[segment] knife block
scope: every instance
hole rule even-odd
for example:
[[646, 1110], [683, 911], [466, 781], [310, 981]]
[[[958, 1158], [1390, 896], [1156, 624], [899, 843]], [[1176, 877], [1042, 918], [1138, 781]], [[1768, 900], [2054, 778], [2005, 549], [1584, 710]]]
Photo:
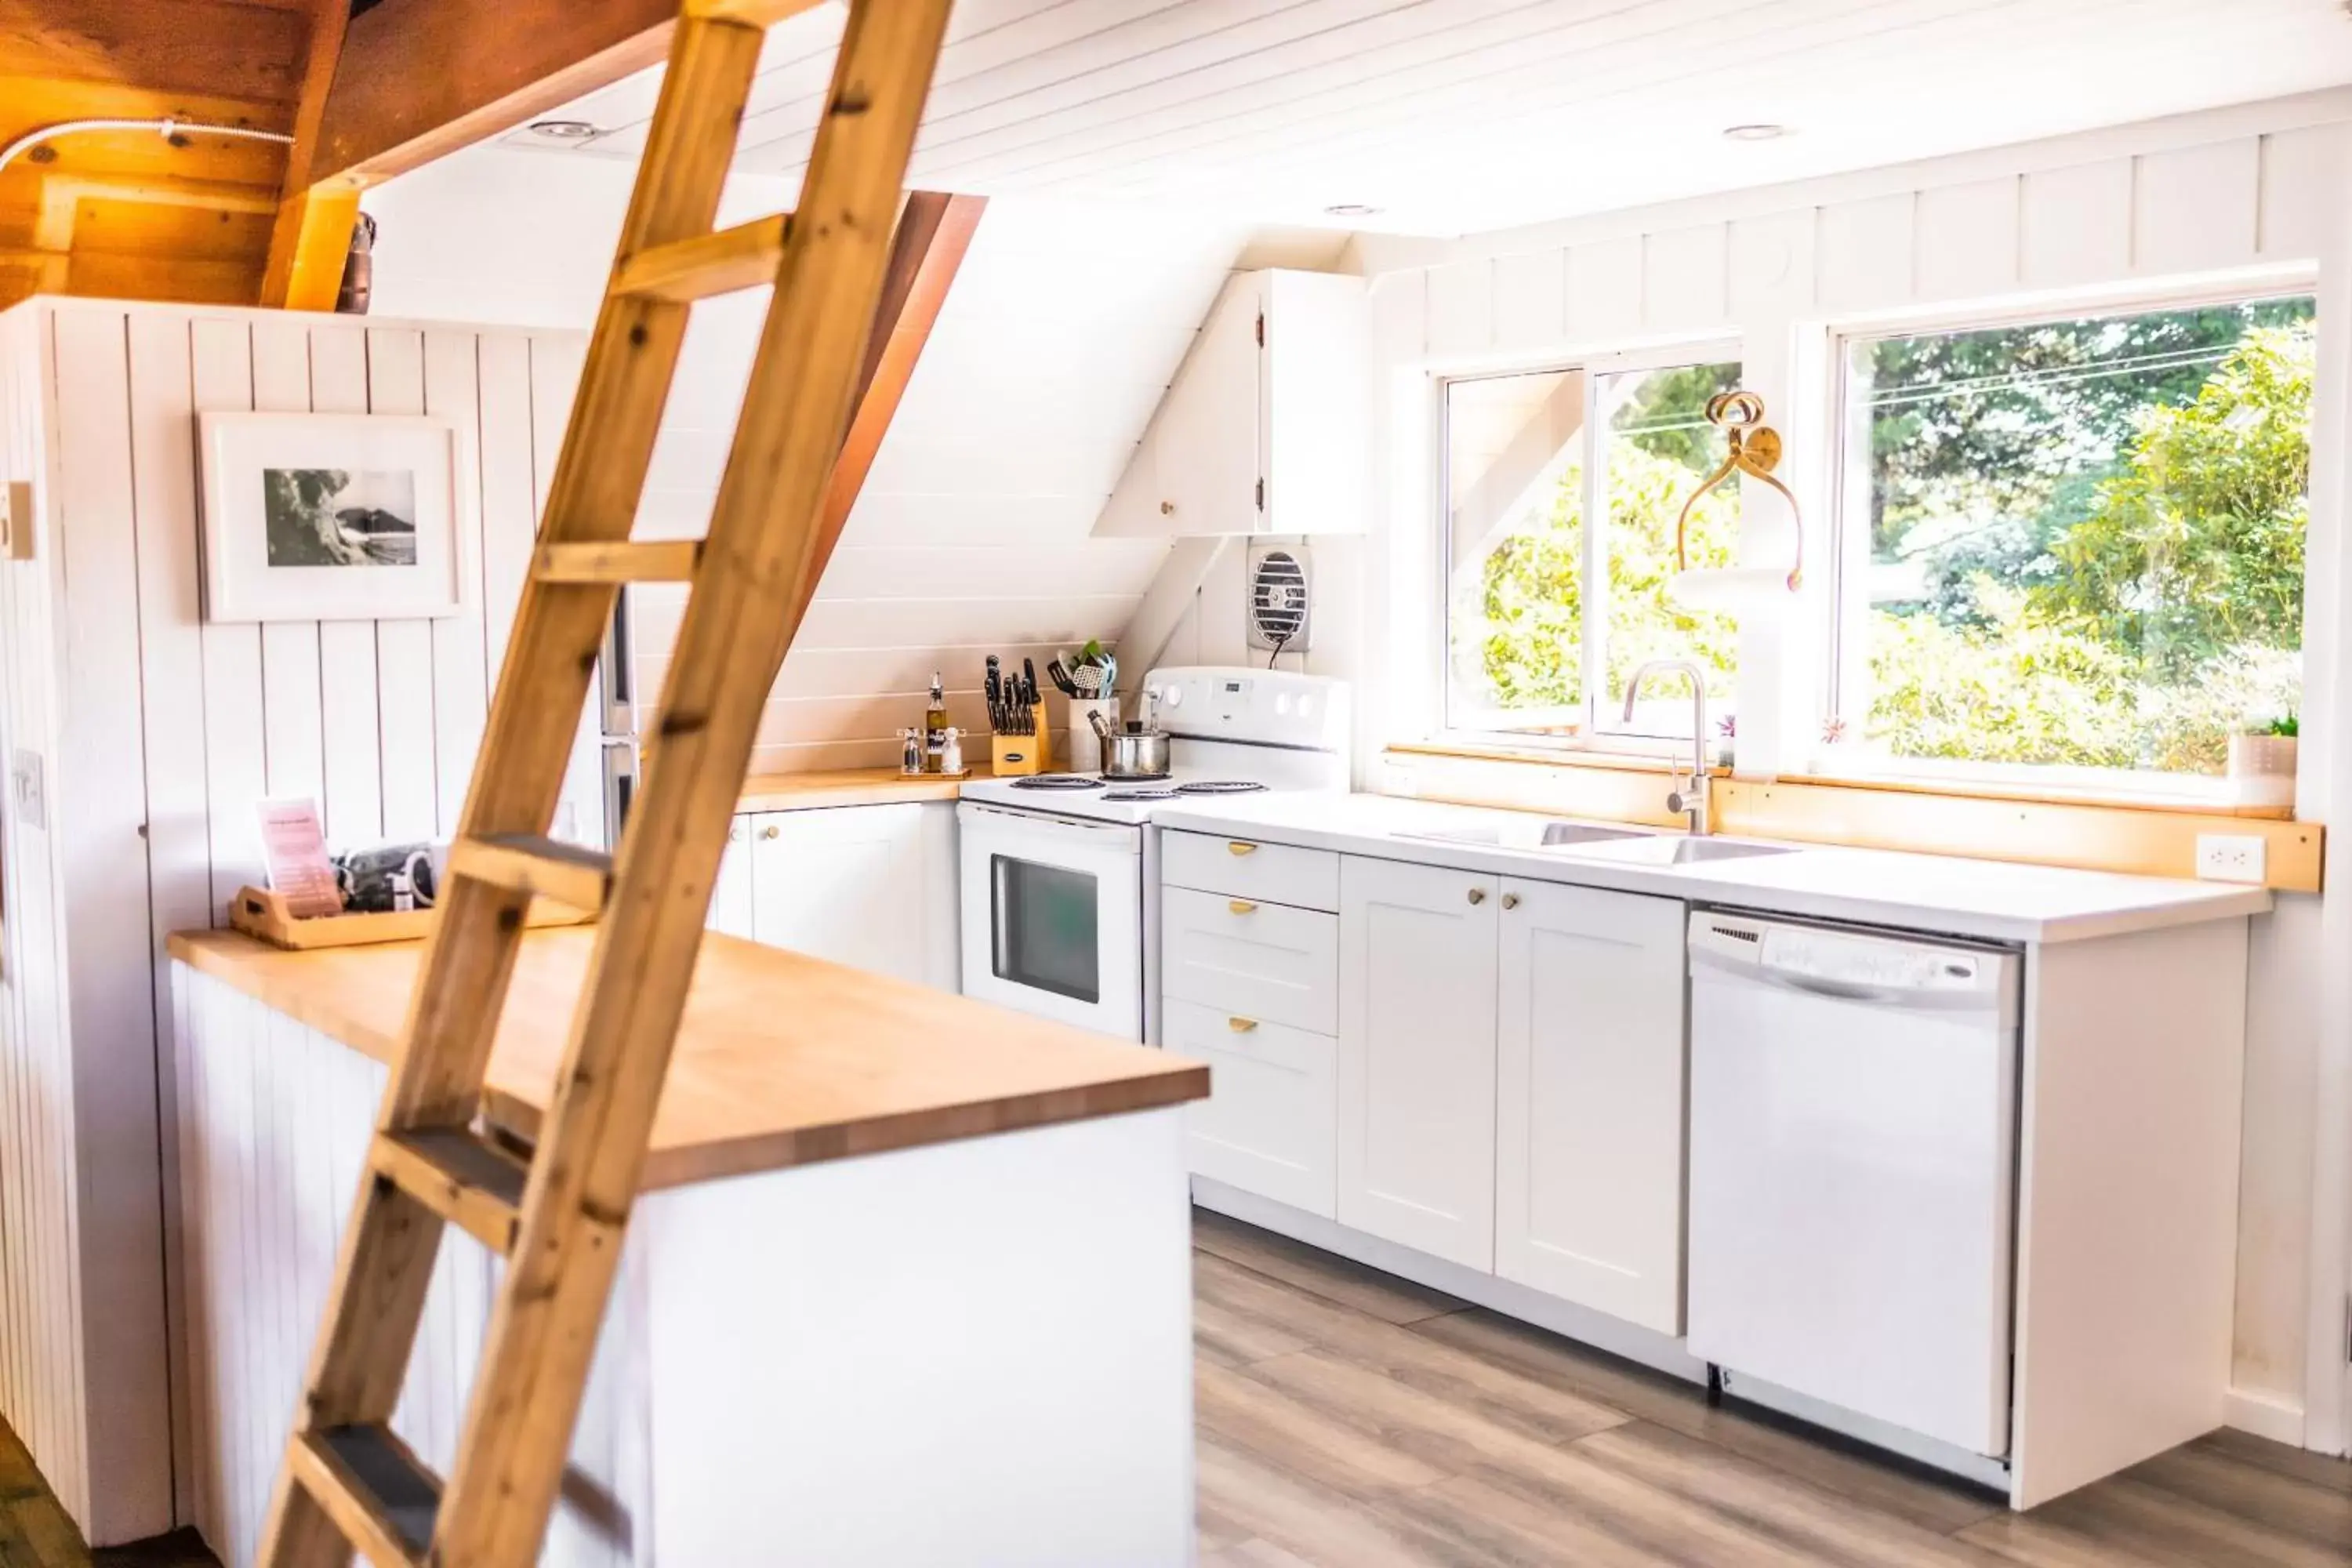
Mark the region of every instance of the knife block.
[[992, 772], [999, 777], [1032, 775], [1049, 770], [1051, 751], [1046, 706], [1042, 701], [1032, 708], [1034, 733], [1023, 734], [992, 734]]

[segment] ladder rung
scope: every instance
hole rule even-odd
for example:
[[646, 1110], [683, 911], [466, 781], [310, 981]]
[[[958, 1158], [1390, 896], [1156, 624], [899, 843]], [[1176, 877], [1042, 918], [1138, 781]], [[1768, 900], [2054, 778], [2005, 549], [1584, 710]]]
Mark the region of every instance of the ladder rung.
[[450, 847], [450, 874], [543, 897], [579, 910], [601, 913], [611, 885], [614, 863], [607, 853], [538, 835], [512, 834], [458, 840]]
[[618, 267], [612, 287], [614, 294], [683, 303], [775, 282], [791, 215], [782, 213], [696, 237], [654, 247], [631, 256]]
[[702, 554], [702, 541], [544, 542], [537, 546], [532, 576], [543, 583], [604, 584], [691, 581]]
[[375, 1568], [419, 1568], [429, 1547], [441, 1501], [441, 1484], [398, 1436], [381, 1426], [335, 1427], [294, 1435], [289, 1461], [296, 1478], [346, 1539]]
[[751, 26], [770, 27], [801, 12], [811, 9], [824, 0], [686, 0], [683, 14], [687, 19], [726, 22]]
[[425, 1130], [377, 1134], [371, 1154], [371, 1167], [436, 1213], [458, 1226], [502, 1257], [511, 1252], [530, 1170], [522, 1162], [466, 1130]]

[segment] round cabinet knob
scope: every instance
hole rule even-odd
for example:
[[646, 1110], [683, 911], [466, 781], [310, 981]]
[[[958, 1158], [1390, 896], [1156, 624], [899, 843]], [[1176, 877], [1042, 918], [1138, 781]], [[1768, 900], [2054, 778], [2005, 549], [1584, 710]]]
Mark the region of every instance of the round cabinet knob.
[[1474, 905], [1483, 904], [1486, 896], [1484, 889], [1475, 887], [1468, 889], [1467, 898], [1469, 902]]
[[1502, 907], [1506, 910], [1513, 910], [1519, 906], [1520, 899], [1517, 893], [1505, 893], [1502, 897], [1501, 901]]
[[780, 826], [772, 824], [762, 827], [761, 835], [763, 839], [772, 840], [781, 837]]
[[1163, 500], [1160, 504], [1160, 510], [1163, 516], [1173, 514], [1176, 509], [1175, 504], [1171, 501]]

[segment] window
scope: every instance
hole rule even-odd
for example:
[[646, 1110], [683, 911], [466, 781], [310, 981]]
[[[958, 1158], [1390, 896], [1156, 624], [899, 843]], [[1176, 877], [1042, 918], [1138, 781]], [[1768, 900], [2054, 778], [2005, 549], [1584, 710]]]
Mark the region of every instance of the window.
[[[1567, 741], [1619, 735], [1667, 738], [1689, 735], [1689, 695], [1676, 682], [1644, 690], [1632, 724], [1622, 722], [1624, 684], [1639, 663], [1653, 657], [1690, 657], [1707, 671], [1710, 710], [1728, 721], [1736, 700], [1736, 621], [1726, 614], [1680, 609], [1664, 596], [1675, 564], [1675, 522], [1681, 507], [1724, 455], [1725, 438], [1703, 418], [1708, 398], [1738, 385], [1738, 363], [1644, 363], [1614, 359], [1563, 370], [1456, 379], [1444, 384], [1445, 725], [1451, 731]], [[1728, 564], [1738, 518], [1737, 491], [1727, 486], [1695, 510], [1686, 544], [1691, 566]]]
[[2188, 775], [2222, 773], [2230, 733], [2297, 715], [2315, 343], [2314, 300], [2295, 296], [1846, 342], [1834, 681], [1827, 739], [1906, 763], [2021, 764]]

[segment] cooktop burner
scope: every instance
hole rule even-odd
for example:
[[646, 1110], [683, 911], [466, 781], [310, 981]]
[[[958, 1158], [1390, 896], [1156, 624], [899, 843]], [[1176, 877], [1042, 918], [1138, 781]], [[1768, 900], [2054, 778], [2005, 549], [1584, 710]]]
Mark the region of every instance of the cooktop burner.
[[1201, 780], [1176, 784], [1175, 789], [1176, 794], [1211, 795], [1258, 792], [1268, 788], [1265, 784], [1250, 781], [1230, 780]]
[[1104, 787], [1101, 780], [1082, 774], [1038, 774], [1011, 780], [1012, 788], [1055, 791], [1092, 790]]
[[1109, 802], [1137, 802], [1176, 798], [1179, 792], [1173, 788], [1111, 789], [1100, 798]]

